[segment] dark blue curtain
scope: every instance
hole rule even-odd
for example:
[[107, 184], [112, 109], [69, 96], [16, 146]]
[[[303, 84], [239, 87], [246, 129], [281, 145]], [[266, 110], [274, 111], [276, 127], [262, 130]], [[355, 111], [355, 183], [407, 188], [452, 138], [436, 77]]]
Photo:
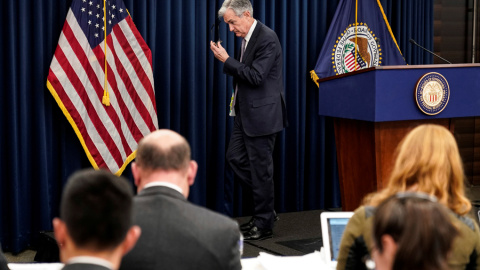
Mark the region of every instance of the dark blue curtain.
[[433, 12], [434, 0], [380, 0], [402, 53], [408, 65], [433, 64], [433, 55], [411, 44], [408, 40], [413, 39], [419, 44], [433, 52]]
[[[17, 252], [34, 245], [39, 231], [52, 229], [51, 219], [57, 215], [62, 187], [69, 175], [79, 169], [90, 165], [75, 134], [45, 86], [48, 70], [71, 0], [8, 0], [3, 4], [0, 33], [0, 80], [3, 86], [0, 93], [0, 240], [4, 250]], [[233, 120], [226, 115], [233, 81], [222, 73], [222, 65], [214, 59], [208, 47], [209, 40], [213, 39], [209, 29], [223, 0], [124, 0], [135, 23], [152, 50], [159, 126], [175, 130], [185, 136], [191, 144], [193, 157], [199, 164], [199, 172], [190, 195], [191, 201], [231, 216], [249, 215], [249, 203], [224, 160]], [[253, 0], [254, 16], [276, 31], [282, 44], [284, 54], [285, 92], [290, 126], [278, 136], [274, 154], [275, 162], [275, 206], [278, 212], [296, 211], [340, 207], [335, 145], [332, 119], [318, 116], [318, 92], [308, 73], [314, 66], [336, 7], [339, 0], [277, 0], [273, 1]], [[409, 64], [432, 63], [431, 56], [410, 47], [410, 37], [431, 50], [433, 42], [433, 0], [417, 1], [381, 0], [403, 53]], [[220, 37], [231, 56], [239, 47], [239, 42], [222, 22], [220, 26]], [[131, 179], [130, 167], [123, 174]]]

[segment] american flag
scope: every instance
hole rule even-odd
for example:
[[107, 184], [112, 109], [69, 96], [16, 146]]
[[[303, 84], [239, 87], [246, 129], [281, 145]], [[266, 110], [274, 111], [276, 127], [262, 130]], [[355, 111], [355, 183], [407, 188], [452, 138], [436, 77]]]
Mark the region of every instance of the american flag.
[[[139, 33], [121, 0], [106, 0], [104, 9], [104, 0], [73, 0], [70, 8], [51, 64], [47, 81], [48, 88], [75, 131], [91, 163], [94, 168], [106, 168], [115, 174], [121, 174], [129, 162], [135, 158], [138, 141], [146, 135], [158, 128], [158, 124], [155, 99], [151, 51]], [[101, 102], [106, 96], [110, 104]], [[107, 38], [107, 44], [105, 53], [105, 34]], [[105, 65], [105, 54], [108, 61]], [[108, 83], [105, 88], [105, 77]]]
[[354, 61], [355, 57], [355, 49], [352, 49], [345, 57], [345, 63], [349, 71], [354, 71], [355, 69], [355, 63], [357, 69], [361, 69], [366, 67], [366, 64], [358, 53], [357, 51], [357, 62]]

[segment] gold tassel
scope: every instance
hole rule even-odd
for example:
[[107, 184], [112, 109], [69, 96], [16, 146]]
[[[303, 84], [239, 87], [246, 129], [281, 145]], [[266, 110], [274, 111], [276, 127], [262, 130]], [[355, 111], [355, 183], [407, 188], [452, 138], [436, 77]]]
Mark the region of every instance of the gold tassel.
[[319, 83], [318, 82], [319, 78], [314, 70], [313, 70], [311, 72], [310, 70], [310, 74], [312, 79], [316, 84], [318, 88], [319, 87]]
[[105, 106], [110, 106], [109, 94], [108, 92], [104, 90], [104, 95], [102, 99], [102, 104], [107, 105]]

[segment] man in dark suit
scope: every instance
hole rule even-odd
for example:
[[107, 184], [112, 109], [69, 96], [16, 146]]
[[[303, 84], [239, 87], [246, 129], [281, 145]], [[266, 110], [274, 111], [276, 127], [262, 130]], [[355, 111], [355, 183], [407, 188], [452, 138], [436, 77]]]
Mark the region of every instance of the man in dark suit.
[[121, 269], [149, 270], [154, 269], [173, 269], [177, 270], [200, 269], [241, 269], [241, 235], [237, 223], [229, 218], [188, 202], [189, 188], [194, 182], [198, 165], [191, 158], [190, 144], [180, 135], [170, 130], [158, 130], [143, 138], [139, 143], [136, 156], [136, 160], [132, 165], [132, 171], [138, 193], [134, 198], [134, 223], [139, 225], [142, 230], [142, 234], [135, 248], [122, 259]]
[[66, 264], [62, 269], [68, 270], [83, 269], [99, 270], [118, 269], [122, 256], [134, 246], [140, 234], [140, 227], [131, 225], [132, 201], [133, 193], [132, 188], [125, 178], [116, 176], [106, 171], [96, 171], [92, 169], [88, 169], [77, 172], [70, 177], [64, 189], [61, 202], [60, 217], [53, 220], [54, 233], [60, 250], [60, 260]]
[[227, 159], [235, 173], [246, 187], [252, 190], [254, 206], [254, 214], [251, 220], [240, 227], [244, 234], [245, 240], [260, 240], [271, 237], [273, 225], [276, 215], [274, 211], [273, 160], [272, 156], [277, 133], [287, 126], [286, 108], [283, 94], [282, 51], [277, 35], [271, 29], [254, 19], [252, 6], [249, 0], [226, 0], [219, 11], [219, 15], [229, 26], [230, 31], [234, 32], [236, 36], [242, 38], [242, 47], [236, 59], [230, 57], [223, 47], [219, 44], [211, 42], [211, 49], [217, 59], [224, 62], [224, 72], [233, 77], [235, 88], [231, 111], [235, 115], [234, 126], [227, 153]]

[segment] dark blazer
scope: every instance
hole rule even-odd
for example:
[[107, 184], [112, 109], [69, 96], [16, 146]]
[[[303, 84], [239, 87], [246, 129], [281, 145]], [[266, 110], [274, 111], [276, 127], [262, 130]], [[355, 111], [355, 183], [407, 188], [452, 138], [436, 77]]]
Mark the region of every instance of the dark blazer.
[[98, 265], [94, 264], [80, 263], [75, 263], [73, 264], [67, 264], [61, 269], [64, 270], [111, 270], [111, 269]]
[[234, 77], [234, 85], [238, 84], [237, 96], [235, 109], [240, 111], [240, 115], [245, 133], [252, 137], [273, 134], [280, 131], [288, 125], [284, 96], [283, 73], [282, 69], [283, 65], [283, 61], [281, 45], [275, 32], [257, 20], [257, 24], [248, 43], [241, 62], [231, 57], [226, 60], [224, 64], [224, 72]]
[[168, 187], [155, 186], [142, 190], [134, 199], [134, 223], [141, 227], [142, 233], [135, 247], [127, 254], [123, 258], [120, 269], [173, 269], [177, 270], [196, 269], [207, 269], [211, 270], [220, 269], [241, 269], [239, 245], [240, 233], [237, 223], [233, 220], [202, 207], [197, 206], [187, 201], [182, 194]]

